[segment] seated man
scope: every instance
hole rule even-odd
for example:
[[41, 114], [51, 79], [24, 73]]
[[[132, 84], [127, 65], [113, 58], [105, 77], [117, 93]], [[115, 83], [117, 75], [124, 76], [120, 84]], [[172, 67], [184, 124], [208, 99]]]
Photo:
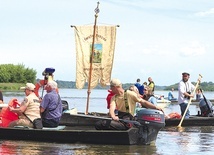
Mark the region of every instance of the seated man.
[[[96, 129], [118, 130], [126, 130], [127, 128], [127, 126], [119, 121], [119, 119], [132, 119], [134, 115], [137, 102], [144, 106], [144, 107], [154, 109], [163, 111], [162, 110], [162, 109], [143, 99], [135, 92], [130, 90], [125, 90], [122, 88], [122, 84], [119, 79], [112, 79], [110, 83], [110, 87], [113, 93], [115, 94], [111, 99], [109, 112], [111, 117], [113, 121], [98, 121], [95, 126]], [[119, 114], [115, 114], [115, 110], [117, 107], [118, 113]]]
[[20, 126], [25, 126], [33, 128], [33, 124], [32, 121], [37, 118], [42, 118], [40, 117], [40, 113], [39, 106], [40, 106], [39, 99], [34, 93], [35, 85], [31, 83], [27, 83], [25, 87], [21, 87], [21, 89], [25, 91], [26, 96], [22, 102], [20, 106], [21, 107], [16, 108], [12, 107], [9, 106], [10, 111], [18, 114], [19, 115], [19, 119], [11, 122], [9, 125], [9, 127]]
[[62, 102], [60, 97], [56, 90], [57, 88], [57, 83], [55, 81], [51, 80], [52, 81], [49, 81], [45, 87], [45, 89], [47, 92], [47, 93], [44, 97], [42, 101], [40, 106], [40, 110], [42, 118], [43, 127], [57, 127], [59, 124], [60, 119], [62, 115]]
[[155, 109], [163, 111], [162, 110], [162, 109], [143, 99], [138, 96], [135, 92], [128, 90], [127, 90], [125, 95], [125, 91], [122, 87], [122, 83], [117, 79], [112, 79], [110, 85], [112, 92], [113, 92], [117, 95], [113, 96], [113, 97], [110, 104], [110, 108], [109, 111], [111, 116], [113, 120], [119, 120], [118, 116], [115, 115], [114, 111], [117, 105], [119, 111], [124, 112], [128, 112], [132, 115], [134, 115], [135, 108], [136, 104], [136, 102], [138, 102], [143, 106], [147, 108]]
[[171, 88], [171, 90], [168, 94], [168, 100], [170, 101], [177, 100], [177, 98], [175, 98], [173, 94], [174, 90], [174, 88]]

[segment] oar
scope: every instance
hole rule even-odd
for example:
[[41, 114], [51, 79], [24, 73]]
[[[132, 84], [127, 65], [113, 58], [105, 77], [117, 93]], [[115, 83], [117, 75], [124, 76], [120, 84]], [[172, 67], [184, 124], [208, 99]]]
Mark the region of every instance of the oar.
[[[183, 121], [185, 116], [190, 104], [193, 97], [190, 97], [189, 101], [186, 108], [181, 120], [178, 126], [176, 127], [181, 127], [181, 125]], [[194, 89], [193, 94], [195, 94], [195, 92], [199, 84], [202, 77], [199, 73], [199, 77], [196, 84]]]

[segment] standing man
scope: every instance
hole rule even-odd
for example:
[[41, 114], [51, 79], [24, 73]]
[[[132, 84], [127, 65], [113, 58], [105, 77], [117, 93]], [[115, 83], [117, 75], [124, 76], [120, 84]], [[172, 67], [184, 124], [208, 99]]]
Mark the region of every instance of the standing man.
[[148, 85], [152, 91], [154, 95], [155, 84], [151, 77], [149, 77], [148, 80], [149, 84]]
[[62, 102], [60, 97], [56, 90], [57, 88], [57, 83], [55, 81], [51, 80], [52, 81], [49, 81], [45, 87], [45, 89], [47, 92], [47, 93], [44, 97], [42, 101], [40, 106], [40, 110], [42, 117], [42, 122], [44, 127], [57, 127], [59, 124], [60, 119], [62, 115]]
[[[186, 72], [182, 73], [182, 79], [179, 83], [178, 88], [178, 104], [180, 105], [181, 115], [183, 116], [184, 113], [187, 107], [190, 97], [194, 97], [194, 94], [190, 93], [194, 90], [195, 86], [189, 81], [190, 74]], [[186, 113], [185, 118], [189, 118], [190, 114], [189, 108]]]
[[135, 86], [136, 86], [138, 90], [140, 95], [143, 95], [144, 93], [144, 85], [142, 84], [141, 86], [140, 81], [140, 79], [138, 78], [135, 84]]

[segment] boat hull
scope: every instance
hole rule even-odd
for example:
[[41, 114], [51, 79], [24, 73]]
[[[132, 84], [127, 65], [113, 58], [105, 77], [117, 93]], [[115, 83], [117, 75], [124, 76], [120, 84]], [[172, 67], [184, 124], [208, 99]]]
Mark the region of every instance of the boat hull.
[[[193, 116], [189, 117], [191, 118], [185, 119], [183, 120], [182, 125], [183, 126], [214, 126], [214, 117], [209, 117]], [[165, 122], [166, 123], [165, 126], [178, 126], [181, 120], [182, 119], [166, 119]]]
[[[74, 115], [68, 113], [64, 113], [61, 120], [61, 124], [68, 125], [68, 126], [73, 125], [78, 125], [83, 126], [87, 125], [90, 126], [94, 126], [94, 125], [100, 118], [107, 117], [107, 115], [106, 114], [98, 113], [93, 113], [89, 115], [82, 114]], [[208, 117], [196, 116], [192, 116], [188, 119], [184, 119], [182, 123], [182, 126], [214, 126], [214, 117]], [[172, 126], [178, 126], [180, 122], [181, 119], [165, 119], [165, 127]], [[97, 117], [94, 117], [95, 116]]]
[[[156, 140], [158, 132], [165, 126], [164, 116], [160, 111], [154, 110], [143, 109], [139, 112], [140, 114], [138, 118], [139, 125], [140, 126], [137, 126], [136, 130], [131, 129], [133, 130], [129, 134], [129, 144], [142, 144], [146, 145]], [[91, 113], [87, 115], [80, 113], [76, 114], [64, 113], [61, 118], [60, 124], [72, 127], [73, 126], [89, 126], [94, 127], [97, 121], [102, 120], [110, 119], [107, 114], [99, 113]], [[147, 116], [158, 117], [155, 119], [159, 119], [159, 123], [158, 121], [145, 120], [140, 116], [144, 116], [145, 115], [147, 119], [148, 118]], [[116, 130], [100, 130], [103, 132], [109, 132], [109, 131], [113, 132]]]
[[[151, 142], [156, 140], [157, 135], [158, 131], [156, 131], [156, 135], [153, 131], [148, 131], [148, 133], [144, 132], [143, 133], [142, 135], [140, 134], [142, 129], [135, 128], [131, 128], [128, 130], [122, 131], [116, 130], [118, 131], [112, 130], [97, 130], [90, 127], [82, 126], [80, 127], [69, 127], [62, 130], [39, 129], [19, 128], [0, 128], [0, 139], [15, 140], [24, 140], [37, 141], [48, 142], [69, 143], [81, 143], [100, 144], [121, 145], [141, 145], [150, 144]], [[150, 135], [149, 136], [146, 134], [150, 133]]]

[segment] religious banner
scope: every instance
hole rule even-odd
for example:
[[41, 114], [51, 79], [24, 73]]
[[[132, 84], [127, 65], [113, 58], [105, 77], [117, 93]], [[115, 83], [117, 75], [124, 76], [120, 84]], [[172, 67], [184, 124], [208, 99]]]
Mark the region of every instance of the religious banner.
[[[93, 89], [99, 82], [103, 87], [105, 86], [110, 82], [113, 63], [115, 46], [116, 38], [116, 26], [96, 26], [95, 33], [93, 53], [93, 56], [92, 53], [92, 48], [93, 38], [94, 26], [75, 26], [74, 28], [75, 32], [76, 54], [76, 87], [81, 90], [84, 86], [86, 84], [84, 83], [89, 81], [89, 78], [91, 78], [91, 88]], [[92, 63], [92, 68], [91, 77], [90, 76], [89, 74], [90, 70], [90, 63]]]

